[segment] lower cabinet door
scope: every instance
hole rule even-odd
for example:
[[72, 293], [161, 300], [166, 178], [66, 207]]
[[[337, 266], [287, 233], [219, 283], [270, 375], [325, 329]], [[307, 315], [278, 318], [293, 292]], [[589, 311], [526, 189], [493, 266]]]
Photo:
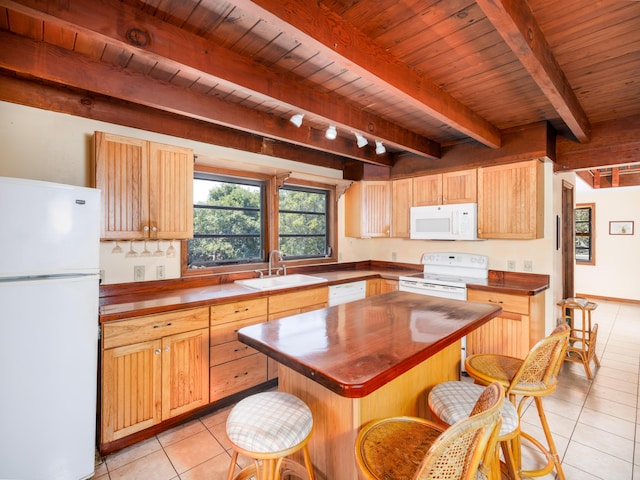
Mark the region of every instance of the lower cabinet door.
[[197, 330], [162, 338], [162, 416], [163, 420], [186, 412], [209, 403], [209, 328]]
[[161, 374], [162, 344], [159, 339], [105, 350], [103, 354], [102, 369], [102, 417], [101, 442], [108, 443], [157, 424], [161, 421], [162, 378]]
[[217, 365], [210, 368], [210, 401], [212, 402], [249, 388], [264, 382], [267, 380], [267, 357], [263, 354], [257, 353], [240, 359]]

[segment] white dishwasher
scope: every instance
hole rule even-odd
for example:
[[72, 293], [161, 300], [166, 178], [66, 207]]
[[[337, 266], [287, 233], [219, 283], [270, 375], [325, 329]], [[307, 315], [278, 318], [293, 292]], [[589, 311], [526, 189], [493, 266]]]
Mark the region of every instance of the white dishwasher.
[[342, 304], [357, 300], [364, 299], [366, 296], [366, 280], [353, 282], [329, 286], [329, 297], [328, 302], [329, 306], [333, 306]]

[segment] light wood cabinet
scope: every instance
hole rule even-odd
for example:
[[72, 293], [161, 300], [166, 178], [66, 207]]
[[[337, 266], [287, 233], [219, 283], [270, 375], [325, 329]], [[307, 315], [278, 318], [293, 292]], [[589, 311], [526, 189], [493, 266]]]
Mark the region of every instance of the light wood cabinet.
[[238, 341], [237, 336], [238, 330], [244, 327], [267, 321], [268, 303], [267, 297], [243, 301], [239, 301], [210, 307], [210, 402], [216, 401], [267, 381], [267, 356]]
[[412, 199], [413, 181], [410, 177], [406, 179], [396, 180], [392, 181], [392, 210], [391, 219], [392, 223], [391, 230], [391, 236], [397, 238], [410, 238], [410, 208], [412, 205]]
[[167, 145], [95, 131], [96, 187], [101, 190], [103, 211], [101, 239], [126, 239], [133, 240], [156, 239], [184, 239], [193, 237], [193, 153], [191, 149]]
[[391, 233], [391, 182], [385, 181], [360, 181], [352, 184], [345, 193], [345, 236], [362, 238], [383, 237], [389, 237]]
[[468, 301], [494, 304], [503, 307], [503, 313], [467, 335], [467, 355], [483, 353], [501, 354], [524, 359], [534, 344], [545, 336], [544, 327], [544, 292], [536, 295], [519, 295], [479, 290], [468, 289]]
[[478, 168], [478, 238], [523, 239], [533, 239], [542, 238], [544, 234], [544, 167], [542, 162], [536, 159], [512, 164]]
[[108, 443], [145, 429], [170, 418], [209, 403], [209, 377], [208, 373], [209, 341], [209, 312], [207, 307], [196, 309], [184, 310], [111, 322], [103, 324], [101, 375], [101, 443]]
[[469, 170], [454, 171], [441, 174], [437, 174], [417, 177], [413, 178], [413, 206], [421, 206], [447, 204], [474, 203], [477, 201], [477, 169], [467, 169]]
[[[268, 299], [268, 317], [269, 321], [275, 320], [281, 318], [327, 307], [328, 305], [328, 287], [315, 288], [307, 290], [271, 295]], [[267, 375], [269, 380], [277, 377], [278, 373], [278, 363], [270, 358], [267, 358]]]
[[366, 296], [368, 297], [390, 292], [397, 291], [399, 282], [395, 280], [379, 278], [377, 279], [371, 279], [367, 281], [366, 292]]

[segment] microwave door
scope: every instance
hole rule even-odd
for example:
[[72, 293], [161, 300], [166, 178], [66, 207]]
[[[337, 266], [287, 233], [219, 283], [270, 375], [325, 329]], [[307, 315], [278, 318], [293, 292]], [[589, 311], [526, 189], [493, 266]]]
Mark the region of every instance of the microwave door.
[[416, 219], [416, 232], [420, 234], [438, 234], [449, 233], [451, 229], [451, 219], [448, 215], [444, 217], [436, 218], [422, 218]]

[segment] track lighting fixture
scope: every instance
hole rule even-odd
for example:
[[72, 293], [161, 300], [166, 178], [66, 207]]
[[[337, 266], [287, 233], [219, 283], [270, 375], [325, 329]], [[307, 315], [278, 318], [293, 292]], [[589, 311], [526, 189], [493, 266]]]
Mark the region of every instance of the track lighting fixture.
[[359, 148], [363, 148], [364, 146], [368, 145], [368, 141], [367, 140], [362, 134], [355, 132], [354, 133], [354, 134], [357, 140], [357, 145]]
[[331, 140], [335, 140], [337, 136], [337, 131], [335, 126], [334, 125], [330, 125], [327, 129], [325, 135], [327, 139]]
[[376, 146], [375, 152], [379, 155], [383, 154], [387, 151], [386, 150], [382, 142], [377, 140], [375, 142]]
[[290, 118], [290, 122], [299, 128], [302, 124], [302, 119], [303, 121], [304, 114], [303, 114], [297, 113], [299, 114], [295, 114]]

